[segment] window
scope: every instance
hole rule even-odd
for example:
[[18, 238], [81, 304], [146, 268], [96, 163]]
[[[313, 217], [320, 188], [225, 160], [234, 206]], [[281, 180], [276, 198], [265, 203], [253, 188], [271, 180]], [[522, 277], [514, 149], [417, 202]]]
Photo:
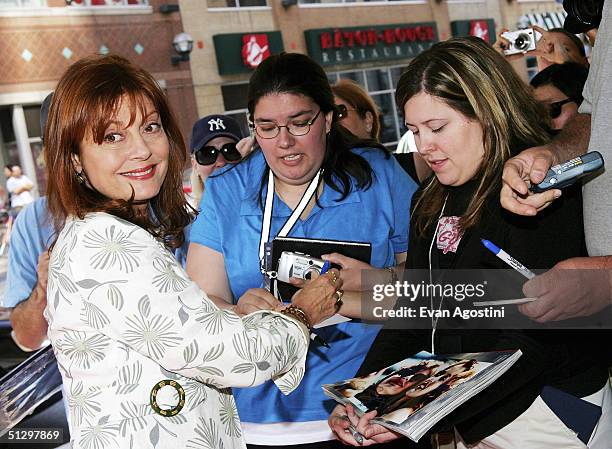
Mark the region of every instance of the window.
[[264, 7], [268, 6], [267, 0], [208, 0], [208, 8], [235, 8], [258, 7]]
[[0, 0], [0, 8], [9, 8], [20, 7], [29, 8], [27, 7], [33, 8], [42, 7], [46, 6], [46, 0]]
[[362, 85], [376, 103], [381, 113], [381, 133], [380, 140], [384, 145], [389, 147], [393, 150], [399, 139], [406, 131], [401, 115], [398, 110], [395, 101], [395, 87], [401, 75], [405, 69], [405, 66], [390, 67], [341, 72], [328, 73], [328, 78], [331, 84], [335, 83], [339, 79], [351, 79]]
[[420, 3], [424, 3], [424, 1], [414, 0], [299, 0], [299, 4], [339, 4], [346, 3], [344, 4], [365, 3], [370, 3], [372, 2], [377, 3], [407, 2]]
[[114, 6], [137, 5], [148, 5], [148, 0], [72, 0], [71, 5], [78, 6]]
[[224, 114], [232, 117], [237, 120], [240, 125], [244, 135], [249, 134], [249, 128], [247, 118], [247, 101], [248, 83], [239, 83], [235, 84], [222, 85], [221, 88], [225, 111]]

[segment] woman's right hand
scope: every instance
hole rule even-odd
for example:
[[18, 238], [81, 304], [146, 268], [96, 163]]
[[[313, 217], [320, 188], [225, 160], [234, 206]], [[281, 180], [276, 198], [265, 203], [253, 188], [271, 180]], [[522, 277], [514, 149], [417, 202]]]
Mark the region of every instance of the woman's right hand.
[[360, 446], [360, 445], [355, 439], [350, 432], [349, 429], [350, 424], [358, 425], [358, 418], [353, 418], [353, 423], [348, 416], [348, 409], [352, 409], [351, 405], [345, 406], [339, 403], [333, 410], [328, 419], [328, 425], [338, 440], [347, 445]]
[[294, 295], [292, 299], [292, 304], [302, 309], [306, 314], [312, 326], [330, 317], [336, 313], [343, 292], [340, 290], [343, 282], [337, 269], [331, 269], [326, 273], [313, 279]]
[[[348, 291], [364, 291], [371, 290], [372, 286], [370, 285], [363, 285], [362, 280], [364, 272], [368, 271], [373, 274], [375, 268], [364, 262], [343, 255], [339, 253], [331, 253], [320, 256], [322, 259], [333, 263], [341, 267], [340, 275], [344, 283], [344, 288]], [[370, 280], [373, 276], [371, 275], [366, 277]]]
[[[399, 434], [394, 432], [378, 424], [372, 424], [370, 421], [377, 415], [376, 411], [369, 412], [360, 417], [357, 416], [352, 406], [339, 404], [334, 409], [328, 419], [328, 424], [335, 435], [344, 444], [354, 446], [369, 446], [396, 440], [403, 437]], [[364, 439], [361, 443], [356, 441], [349, 429], [350, 424], [354, 425], [356, 430], [361, 434]]]

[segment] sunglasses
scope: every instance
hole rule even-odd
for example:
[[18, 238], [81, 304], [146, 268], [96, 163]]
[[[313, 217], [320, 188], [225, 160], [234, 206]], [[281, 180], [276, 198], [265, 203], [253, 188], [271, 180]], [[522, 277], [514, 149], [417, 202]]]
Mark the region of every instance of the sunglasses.
[[205, 146], [198, 150], [194, 153], [196, 161], [201, 165], [210, 165], [216, 162], [218, 155], [221, 154], [227, 162], [232, 163], [239, 161], [242, 157], [237, 148], [236, 143], [227, 143], [218, 148], [211, 146]]
[[355, 109], [351, 108], [347, 108], [347, 106], [343, 104], [339, 104], [337, 105], [336, 106], [337, 112], [337, 116], [340, 121], [344, 119], [348, 116], [349, 112], [349, 110], [356, 111]]
[[561, 114], [563, 105], [576, 101], [572, 98], [568, 98], [557, 102], [550, 103], [549, 106], [549, 110], [551, 118], [554, 119], [558, 118]]

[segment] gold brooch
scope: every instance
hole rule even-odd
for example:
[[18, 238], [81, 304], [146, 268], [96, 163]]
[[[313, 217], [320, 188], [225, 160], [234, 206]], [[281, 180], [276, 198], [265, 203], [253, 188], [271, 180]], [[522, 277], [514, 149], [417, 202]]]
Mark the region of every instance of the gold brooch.
[[[185, 404], [185, 391], [181, 385], [177, 382], [173, 380], [166, 379], [159, 382], [154, 386], [151, 392], [150, 399], [150, 404], [154, 411], [158, 414], [167, 417], [171, 417], [176, 415], [181, 411]], [[178, 392], [179, 398], [178, 404], [172, 408], [168, 409], [161, 409], [157, 402], [157, 395], [160, 389], [166, 386], [171, 386]]]

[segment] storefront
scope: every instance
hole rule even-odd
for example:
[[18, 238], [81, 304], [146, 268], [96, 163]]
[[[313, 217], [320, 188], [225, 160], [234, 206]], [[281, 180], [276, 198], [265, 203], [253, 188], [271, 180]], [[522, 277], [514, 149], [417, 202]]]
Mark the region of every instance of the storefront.
[[42, 143], [40, 125], [40, 104], [48, 92], [44, 91], [23, 93], [5, 94], [0, 94], [0, 162], [2, 166], [17, 164], [21, 165], [23, 172], [34, 182], [35, 193], [44, 194], [45, 184], [45, 166], [42, 151]]

